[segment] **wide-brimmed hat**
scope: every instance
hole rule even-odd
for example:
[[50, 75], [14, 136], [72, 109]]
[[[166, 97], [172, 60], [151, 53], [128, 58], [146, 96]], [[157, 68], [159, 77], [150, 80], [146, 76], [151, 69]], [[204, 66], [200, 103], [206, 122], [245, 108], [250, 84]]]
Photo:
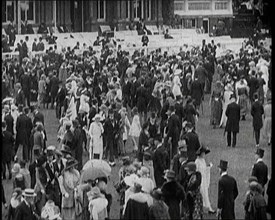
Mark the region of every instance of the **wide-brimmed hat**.
[[264, 150], [260, 148], [257, 148], [256, 152], [254, 153], [260, 156], [261, 157], [265, 156], [264, 155]]
[[249, 183], [254, 182], [258, 182], [258, 178], [256, 176], [252, 176], [248, 178], [247, 182]]
[[19, 163], [15, 163], [11, 171], [13, 172], [11, 173], [19, 173], [20, 172], [20, 168], [21, 168]]
[[55, 153], [56, 147], [53, 145], [51, 145], [47, 147], [46, 152], [47, 156], [54, 156], [54, 151]]
[[71, 150], [69, 146], [63, 144], [61, 147], [61, 153], [68, 154], [72, 155]]
[[262, 193], [263, 189], [263, 187], [257, 182], [254, 181], [250, 183], [249, 186], [250, 191], [255, 191], [259, 193]]
[[60, 210], [58, 206], [54, 206], [53, 208], [53, 212], [50, 212], [48, 218], [50, 220], [54, 220], [61, 219], [61, 215]]
[[176, 75], [180, 75], [182, 72], [182, 70], [180, 69], [176, 69], [174, 73], [175, 77]]
[[142, 166], [140, 170], [138, 172], [139, 175], [142, 176], [149, 175], [150, 173], [149, 169], [147, 167], [143, 166]]
[[102, 196], [102, 193], [101, 193], [99, 188], [96, 186], [92, 188], [87, 194], [88, 198], [92, 198], [93, 199], [98, 198]]
[[79, 163], [73, 158], [69, 158], [66, 162], [65, 168], [64, 169], [66, 170], [71, 168], [77, 165]]
[[172, 170], [166, 170], [165, 173], [164, 178], [171, 179], [175, 179], [176, 175], [174, 171]]
[[196, 163], [192, 161], [191, 161], [187, 163], [185, 167], [186, 170], [193, 172], [195, 172], [197, 167], [196, 168]]
[[209, 148], [204, 146], [203, 144], [197, 151], [196, 154], [199, 155], [200, 155], [204, 152], [206, 154], [210, 153], [210, 149]]
[[220, 164], [218, 166], [219, 168], [224, 169], [226, 170], [228, 167], [228, 161], [222, 160], [220, 160]]
[[163, 194], [160, 188], [156, 188], [158, 189], [154, 189], [152, 193], [152, 197], [158, 200], [160, 200]]
[[96, 114], [93, 118], [92, 120], [95, 121], [95, 119], [101, 119], [101, 115], [100, 114]]
[[35, 197], [36, 196], [36, 192], [35, 194], [34, 189], [33, 189], [28, 188], [24, 190], [22, 194], [24, 197]]
[[138, 182], [139, 177], [135, 174], [130, 174], [130, 175], [125, 177], [124, 180], [124, 181], [127, 186], [133, 187], [136, 182]]

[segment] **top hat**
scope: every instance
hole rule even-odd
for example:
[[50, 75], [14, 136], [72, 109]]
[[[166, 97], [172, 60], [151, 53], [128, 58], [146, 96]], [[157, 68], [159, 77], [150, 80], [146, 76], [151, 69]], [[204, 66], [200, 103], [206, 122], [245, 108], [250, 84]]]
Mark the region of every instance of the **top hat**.
[[200, 154], [204, 152], [206, 154], [210, 153], [210, 149], [209, 148], [202, 145], [197, 151], [196, 154], [198, 155], [202, 155]]
[[264, 155], [264, 150], [260, 148], [257, 148], [256, 152], [254, 153], [260, 156], [261, 157], [265, 156]]
[[28, 197], [35, 197], [36, 196], [36, 192], [35, 194], [34, 189], [27, 188], [27, 190], [26, 188], [22, 194], [23, 196]]
[[254, 182], [258, 182], [258, 178], [255, 176], [251, 176], [250, 178], [249, 176], [248, 183]]
[[219, 168], [224, 169], [226, 170], [228, 167], [228, 162], [223, 160], [220, 160], [220, 165], [218, 165]]
[[172, 170], [166, 170], [165, 173], [164, 178], [171, 179], [175, 179], [176, 175], [174, 171]]

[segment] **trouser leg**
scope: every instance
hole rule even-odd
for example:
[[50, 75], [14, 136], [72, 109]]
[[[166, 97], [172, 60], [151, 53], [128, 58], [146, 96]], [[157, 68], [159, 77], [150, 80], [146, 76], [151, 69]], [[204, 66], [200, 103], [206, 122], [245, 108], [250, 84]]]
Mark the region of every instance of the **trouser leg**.
[[227, 146], [231, 146], [231, 132], [228, 131], [227, 134]]
[[259, 145], [260, 135], [260, 130], [256, 129], [258, 130], [254, 130], [255, 135], [256, 145]]
[[232, 146], [235, 147], [236, 146], [236, 142], [237, 132], [233, 132], [233, 142]]

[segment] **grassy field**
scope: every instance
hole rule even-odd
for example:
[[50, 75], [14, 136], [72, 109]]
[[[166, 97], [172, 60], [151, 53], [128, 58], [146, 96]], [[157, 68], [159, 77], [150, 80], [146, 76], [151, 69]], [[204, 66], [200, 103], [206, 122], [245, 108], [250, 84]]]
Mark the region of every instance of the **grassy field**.
[[[252, 167], [255, 162], [254, 153], [256, 148], [252, 130], [252, 118], [250, 114], [247, 117], [246, 121], [240, 121], [240, 132], [237, 137], [237, 145], [235, 149], [226, 147], [226, 136], [223, 135], [225, 129], [213, 129], [209, 124], [210, 106], [208, 105], [209, 101], [209, 95], [207, 95], [203, 104], [204, 106], [204, 115], [201, 114], [197, 125], [197, 131], [200, 137], [200, 141], [210, 148], [211, 153], [207, 155], [207, 161], [214, 163], [211, 172], [211, 181], [209, 190], [212, 207], [216, 209], [217, 205], [217, 200], [219, 172], [217, 167], [219, 164], [220, 159], [227, 160], [229, 163], [228, 173], [236, 178], [239, 191], [239, 194], [235, 203], [235, 211], [237, 219], [244, 219], [243, 203], [245, 194], [247, 189], [247, 185], [246, 181], [251, 174]], [[47, 145], [53, 144], [57, 144], [56, 137], [57, 133], [58, 121], [55, 117], [55, 113], [54, 110], [43, 110], [45, 117], [45, 127], [47, 132], [48, 140]], [[117, 164], [113, 169], [111, 179], [108, 184], [108, 190], [113, 196], [113, 203], [111, 209], [111, 219], [119, 219], [119, 199], [113, 185], [118, 181], [118, 171], [121, 164]], [[265, 151], [264, 160], [268, 166], [269, 170], [269, 176], [271, 176], [271, 146], [268, 146], [265, 140], [261, 139], [260, 145]], [[3, 183], [7, 201], [9, 202], [12, 190], [12, 184], [11, 180], [4, 180]], [[128, 152], [132, 152], [132, 147], [129, 142], [126, 147]], [[6, 219], [6, 210], [2, 209], [2, 219]], [[204, 219], [211, 219], [216, 218], [214, 215], [210, 216], [206, 214]], [[87, 161], [87, 154], [83, 155], [84, 161]]]

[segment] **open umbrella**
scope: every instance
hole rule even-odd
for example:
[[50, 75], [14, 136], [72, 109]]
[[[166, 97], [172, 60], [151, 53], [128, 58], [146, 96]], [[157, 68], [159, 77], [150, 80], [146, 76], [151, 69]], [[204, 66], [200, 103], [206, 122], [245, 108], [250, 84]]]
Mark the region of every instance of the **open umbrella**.
[[83, 183], [89, 180], [95, 180], [99, 178], [106, 177], [104, 178], [108, 178], [108, 176], [102, 169], [95, 167], [90, 167], [84, 170], [83, 171], [80, 178], [80, 182]]
[[108, 177], [111, 173], [111, 168], [107, 161], [98, 159], [94, 159], [87, 161], [83, 167], [82, 169], [85, 170], [91, 168], [98, 168], [104, 171], [107, 175]]

